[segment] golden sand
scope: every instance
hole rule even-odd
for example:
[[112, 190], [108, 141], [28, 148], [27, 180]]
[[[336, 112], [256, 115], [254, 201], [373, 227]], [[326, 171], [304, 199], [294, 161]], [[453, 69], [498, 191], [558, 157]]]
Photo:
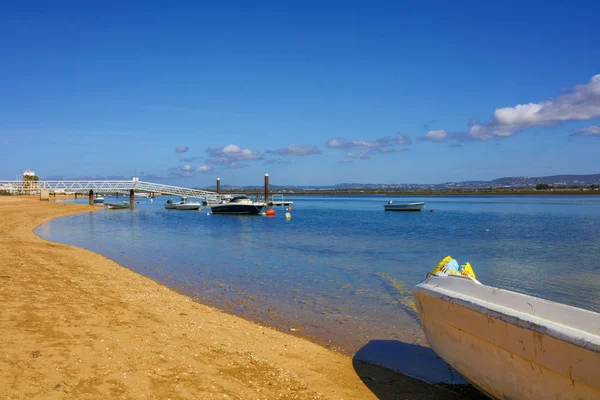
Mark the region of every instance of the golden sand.
[[33, 234], [34, 228], [53, 218], [92, 210], [91, 206], [40, 201], [34, 197], [3, 197], [0, 201], [0, 399], [211, 399], [375, 399], [455, 399], [456, 394], [374, 366], [353, 362], [350, 358], [303, 339], [274, 330], [198, 303], [124, 267], [98, 254], [76, 247], [48, 242]]

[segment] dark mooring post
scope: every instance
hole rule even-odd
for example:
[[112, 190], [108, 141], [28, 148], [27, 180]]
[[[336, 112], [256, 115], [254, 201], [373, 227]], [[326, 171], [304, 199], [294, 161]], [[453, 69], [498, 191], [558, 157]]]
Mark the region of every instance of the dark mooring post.
[[89, 193], [89, 205], [91, 206], [95, 203], [93, 202], [94, 200], [94, 194], [93, 190], [90, 190]]
[[132, 189], [130, 189], [130, 209], [134, 209], [134, 190]]
[[77, 196], [78, 194], [76, 191], [75, 193], [75, 200], [77, 200]]
[[265, 174], [264, 186], [265, 196], [265, 202], [268, 203], [269, 199], [269, 175], [267, 174]]
[[220, 188], [221, 190], [220, 182], [220, 178], [217, 178], [216, 184], [216, 188], [218, 199], [219, 202], [220, 200]]

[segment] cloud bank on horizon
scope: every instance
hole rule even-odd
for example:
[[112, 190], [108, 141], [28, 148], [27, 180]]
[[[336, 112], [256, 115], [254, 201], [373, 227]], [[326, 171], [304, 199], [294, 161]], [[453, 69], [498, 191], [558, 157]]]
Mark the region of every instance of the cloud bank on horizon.
[[[431, 130], [417, 139], [424, 141], [431, 141], [440, 142], [453, 139], [468, 140], [504, 139], [533, 127], [554, 126], [563, 122], [583, 120], [589, 120], [600, 117], [600, 73], [592, 77], [588, 83], [577, 85], [569, 92], [563, 93], [552, 99], [536, 103], [519, 104], [512, 107], [497, 108], [494, 112], [494, 119], [481, 124], [476, 120], [470, 122], [468, 130], [464, 132], [456, 132], [452, 133], [445, 130]], [[585, 129], [578, 130], [573, 136], [582, 136], [598, 134], [594, 132], [595, 125]]]
[[[589, 120], [600, 117], [600, 74], [593, 76], [588, 83], [574, 86], [571, 90], [560, 94], [554, 98], [537, 103], [518, 104], [514, 106], [495, 109], [491, 120], [483, 123], [472, 119], [468, 124], [468, 130], [463, 132], [452, 132], [442, 129], [430, 130], [422, 136], [417, 137], [417, 142], [444, 142], [452, 140], [466, 141], [494, 139], [498, 140], [505, 139], [533, 127], [551, 127], [569, 121]], [[168, 169], [169, 176], [192, 177], [197, 172], [204, 173], [219, 172], [212, 167], [219, 167], [225, 169], [237, 169], [249, 166], [248, 162], [263, 161], [263, 165], [282, 164], [292, 164], [291, 160], [281, 157], [301, 157], [324, 154], [317, 145], [303, 145], [291, 144], [282, 148], [262, 151], [249, 149], [236, 144], [216, 148], [210, 147], [206, 148], [207, 157], [194, 156], [181, 159], [182, 165]], [[368, 160], [380, 154], [405, 152], [410, 150], [407, 146], [412, 144], [411, 137], [399, 133], [395, 137], [385, 136], [375, 139], [366, 139], [348, 140], [341, 136], [330, 138], [325, 144], [326, 149], [339, 150], [346, 150], [343, 156], [346, 160], [337, 160], [338, 164], [351, 164], [355, 160]], [[572, 129], [570, 135], [574, 137], [600, 137], [600, 127], [595, 124], [585, 128]], [[180, 146], [175, 149], [176, 154], [188, 152], [189, 146]], [[190, 163], [204, 158], [206, 164], [195, 168]], [[423, 126], [428, 128], [438, 120], [431, 120]], [[462, 145], [455, 143], [449, 147], [460, 149]], [[266, 158], [266, 154], [274, 158]]]

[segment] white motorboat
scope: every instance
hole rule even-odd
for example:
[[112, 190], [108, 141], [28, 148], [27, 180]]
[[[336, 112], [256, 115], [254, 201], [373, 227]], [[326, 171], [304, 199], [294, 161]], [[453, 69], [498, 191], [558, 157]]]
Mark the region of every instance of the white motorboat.
[[169, 199], [165, 205], [166, 210], [167, 209], [188, 210], [198, 210], [201, 208], [201, 204], [199, 202], [191, 201], [188, 200], [187, 197], [181, 197], [180, 201], [176, 203], [171, 200], [173, 199]]
[[437, 354], [475, 386], [494, 399], [600, 399], [600, 314], [590, 311], [510, 291], [484, 285], [477, 281], [474, 274], [458, 271], [459, 275], [437, 276], [457, 272], [439, 266], [428, 278], [414, 288], [413, 293], [428, 343]]
[[93, 203], [96, 204], [103, 204], [105, 199], [103, 198], [105, 197], [99, 196], [95, 196], [93, 199]]
[[214, 214], [225, 214], [240, 215], [244, 214], [251, 215], [256, 215], [260, 213], [267, 204], [263, 202], [253, 201], [246, 196], [237, 196], [233, 198], [229, 201], [211, 205], [211, 209]]
[[387, 211], [421, 211], [421, 210], [425, 203], [424, 202], [406, 203], [393, 204], [393, 203], [390, 199], [389, 203], [384, 205], [384, 210]]

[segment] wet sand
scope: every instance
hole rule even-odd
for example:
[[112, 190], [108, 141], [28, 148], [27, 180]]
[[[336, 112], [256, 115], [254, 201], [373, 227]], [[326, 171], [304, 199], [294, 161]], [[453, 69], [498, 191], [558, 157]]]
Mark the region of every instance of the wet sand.
[[206, 306], [119, 265], [101, 255], [80, 248], [49, 242], [33, 234], [34, 228], [55, 217], [91, 211], [95, 208], [86, 205], [39, 201], [36, 196], [20, 197], [0, 196], [0, 368], [0, 399], [58, 398], [87, 399], [112, 398], [135, 399], [212, 399], [455, 399], [461, 397], [460, 393], [424, 383], [381, 368], [362, 363], [301, 338], [277, 331]]

